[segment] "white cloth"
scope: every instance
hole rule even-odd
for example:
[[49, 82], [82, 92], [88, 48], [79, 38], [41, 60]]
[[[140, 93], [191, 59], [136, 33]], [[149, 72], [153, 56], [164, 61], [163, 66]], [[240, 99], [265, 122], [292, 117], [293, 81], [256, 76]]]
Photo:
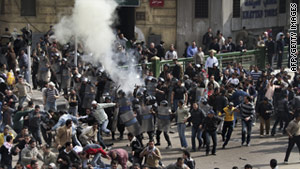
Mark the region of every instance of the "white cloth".
[[218, 59], [217, 58], [213, 56], [212, 58], [210, 57], [207, 58], [205, 65], [205, 69], [209, 68], [213, 68], [214, 63], [216, 67], [217, 65], [218, 67]]

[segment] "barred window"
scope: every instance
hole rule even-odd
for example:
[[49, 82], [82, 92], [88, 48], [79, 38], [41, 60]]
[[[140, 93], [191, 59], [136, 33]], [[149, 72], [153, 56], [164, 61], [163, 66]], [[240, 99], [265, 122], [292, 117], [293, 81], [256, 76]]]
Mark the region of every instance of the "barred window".
[[286, 11], [286, 0], [279, 0], [279, 13], [285, 13]]
[[36, 16], [36, 0], [21, 0], [21, 16]]
[[0, 0], [0, 15], [6, 14], [5, 13], [5, 0]]
[[209, 1], [207, 0], [195, 0], [195, 18], [208, 18], [209, 6]]
[[233, 18], [239, 18], [240, 16], [241, 11], [239, 10], [241, 9], [240, 6], [240, 0], [233, 0]]

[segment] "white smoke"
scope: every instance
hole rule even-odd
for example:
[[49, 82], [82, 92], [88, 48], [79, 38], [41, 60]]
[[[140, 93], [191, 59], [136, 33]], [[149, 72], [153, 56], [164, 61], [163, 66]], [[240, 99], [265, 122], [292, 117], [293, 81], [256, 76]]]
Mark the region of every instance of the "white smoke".
[[122, 89], [126, 92], [132, 91], [135, 85], [141, 85], [143, 81], [139, 78], [137, 78], [139, 75], [133, 66], [134, 62], [133, 63], [131, 58], [129, 63], [125, 63], [130, 66], [128, 69], [119, 69], [117, 65], [118, 65], [116, 58], [116, 55], [113, 51], [114, 46], [115, 48], [114, 41], [116, 40], [116, 36], [113, 32], [111, 26], [114, 22], [116, 18], [115, 15], [115, 11], [117, 7], [117, 3], [113, 0], [76, 0], [71, 16], [63, 16], [59, 23], [54, 26], [55, 31], [55, 35], [57, 39], [60, 43], [67, 43], [70, 39], [76, 35], [79, 42], [84, 45], [84, 50], [93, 54], [91, 58], [82, 58], [85, 60], [93, 61], [93, 63], [101, 62], [106, 71], [110, 76], [113, 81], [120, 85]]

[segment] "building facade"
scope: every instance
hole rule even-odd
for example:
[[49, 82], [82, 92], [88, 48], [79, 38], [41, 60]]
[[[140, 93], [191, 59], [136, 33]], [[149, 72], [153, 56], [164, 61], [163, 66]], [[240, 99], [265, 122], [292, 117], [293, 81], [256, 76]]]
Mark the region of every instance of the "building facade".
[[[217, 31], [222, 32], [225, 37], [231, 36], [235, 40], [244, 26], [251, 36], [255, 37], [268, 29], [272, 29], [274, 34], [283, 30], [288, 30], [290, 24], [289, 17], [289, 3], [294, 2], [299, 4], [299, 0], [124, 0], [116, 0], [119, 4], [118, 13], [120, 21], [119, 27], [130, 39], [135, 37], [140, 41], [144, 41], [148, 44], [151, 42], [159, 43], [160, 39], [165, 42], [165, 47], [168, 48], [171, 44], [175, 44], [180, 57], [183, 53], [185, 48], [184, 43], [189, 42], [196, 41], [197, 45], [202, 45], [202, 36], [206, 33], [207, 29], [211, 27], [215, 36]], [[29, 24], [34, 32], [46, 32], [50, 26], [58, 22], [60, 16], [71, 14], [75, 0], [0, 0], [0, 33], [3, 33], [5, 27], [7, 27], [12, 31], [14, 27], [19, 30]], [[298, 24], [300, 18], [298, 16]]]

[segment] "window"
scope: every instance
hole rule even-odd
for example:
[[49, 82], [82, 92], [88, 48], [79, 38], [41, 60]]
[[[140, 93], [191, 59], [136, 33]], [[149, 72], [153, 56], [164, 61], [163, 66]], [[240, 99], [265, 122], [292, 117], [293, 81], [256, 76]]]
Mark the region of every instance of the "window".
[[145, 12], [136, 12], [136, 21], [145, 21]]
[[285, 13], [286, 11], [286, 0], [279, 0], [279, 13]]
[[5, 13], [5, 0], [0, 0], [0, 15], [4, 15]]
[[195, 0], [195, 18], [208, 18], [208, 13], [209, 9], [208, 11], [209, 5], [209, 0]]
[[240, 0], [233, 0], [233, 18], [239, 18], [240, 16], [241, 11], [240, 10]]
[[21, 16], [36, 16], [36, 0], [21, 0]]

